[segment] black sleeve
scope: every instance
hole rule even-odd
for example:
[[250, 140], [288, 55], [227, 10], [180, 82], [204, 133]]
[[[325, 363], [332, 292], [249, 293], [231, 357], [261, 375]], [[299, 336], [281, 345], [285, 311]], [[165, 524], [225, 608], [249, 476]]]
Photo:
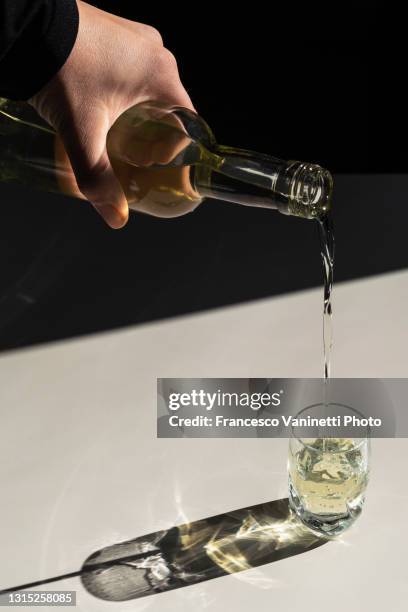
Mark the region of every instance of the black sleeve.
[[65, 62], [71, 51], [76, 39], [79, 21], [78, 11], [76, 0], [0, 0], [0, 96], [17, 100], [26, 100], [39, 91], [51, 78]]

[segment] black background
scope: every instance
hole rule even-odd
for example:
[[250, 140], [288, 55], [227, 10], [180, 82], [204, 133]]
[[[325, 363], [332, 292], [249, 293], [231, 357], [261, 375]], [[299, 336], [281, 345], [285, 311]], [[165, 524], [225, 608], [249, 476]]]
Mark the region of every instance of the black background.
[[[156, 3], [117, 2], [94, 2], [101, 8], [155, 26], [177, 58], [182, 79], [201, 115], [211, 124], [219, 142], [259, 150], [285, 159], [296, 158], [320, 163], [335, 173], [336, 188], [334, 205], [337, 243], [336, 280], [342, 280], [402, 268], [408, 265], [404, 234], [408, 219], [404, 176], [407, 160], [392, 73], [383, 36], [378, 36], [378, 23], [382, 18], [374, 3], [219, 3], [179, 3], [172, 8]], [[322, 279], [316, 224], [273, 213], [214, 201], [203, 204], [194, 214], [174, 220], [160, 220], [134, 214], [126, 228], [117, 232], [107, 229], [91, 207], [72, 200], [9, 185], [1, 185], [0, 257], [3, 263], [0, 284], [0, 348], [7, 349], [132, 324], [318, 285]]]
[[404, 171], [404, 165], [397, 155], [393, 157], [382, 147], [377, 146], [381, 122], [375, 116], [381, 105], [382, 78], [377, 74], [385, 42], [376, 36], [375, 29], [379, 16], [374, 2], [276, 2], [229, 3], [214, 2], [177, 3], [177, 7], [160, 7], [155, 3], [143, 3], [103, 0], [93, 4], [129, 18], [153, 25], [161, 32], [165, 44], [176, 56], [183, 81], [198, 111], [213, 128], [219, 141], [271, 153], [284, 159], [294, 157], [318, 162], [335, 172], [396, 171]]

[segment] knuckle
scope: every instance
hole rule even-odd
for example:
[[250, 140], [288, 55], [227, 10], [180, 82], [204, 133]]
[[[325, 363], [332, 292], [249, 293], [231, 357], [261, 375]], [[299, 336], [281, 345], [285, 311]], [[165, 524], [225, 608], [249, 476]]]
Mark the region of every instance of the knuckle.
[[165, 73], [177, 71], [177, 62], [175, 57], [168, 49], [162, 48], [156, 58], [157, 67], [160, 72]]
[[146, 35], [147, 36], [153, 41], [160, 46], [163, 46], [163, 40], [161, 35], [159, 31], [155, 28], [151, 26], [147, 25], [144, 26], [144, 31]]

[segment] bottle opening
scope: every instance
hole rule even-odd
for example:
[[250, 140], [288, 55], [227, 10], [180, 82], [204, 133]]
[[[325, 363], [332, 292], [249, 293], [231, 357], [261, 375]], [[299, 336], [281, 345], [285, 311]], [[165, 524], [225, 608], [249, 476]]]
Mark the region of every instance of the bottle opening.
[[287, 168], [286, 173], [288, 200], [288, 214], [311, 219], [324, 217], [330, 209], [333, 186], [333, 180], [331, 174], [326, 170], [318, 165], [296, 161], [290, 163]]

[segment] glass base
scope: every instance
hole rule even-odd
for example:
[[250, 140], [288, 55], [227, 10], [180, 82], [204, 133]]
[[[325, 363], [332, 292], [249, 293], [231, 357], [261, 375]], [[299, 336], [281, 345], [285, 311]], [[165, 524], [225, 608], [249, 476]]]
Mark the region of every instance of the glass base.
[[355, 504], [350, 508], [348, 513], [336, 514], [316, 514], [311, 512], [303, 505], [296, 492], [291, 481], [289, 479], [289, 504], [291, 508], [296, 514], [303, 524], [319, 535], [327, 537], [334, 537], [346, 531], [355, 521], [361, 513], [364, 499], [362, 495]]

